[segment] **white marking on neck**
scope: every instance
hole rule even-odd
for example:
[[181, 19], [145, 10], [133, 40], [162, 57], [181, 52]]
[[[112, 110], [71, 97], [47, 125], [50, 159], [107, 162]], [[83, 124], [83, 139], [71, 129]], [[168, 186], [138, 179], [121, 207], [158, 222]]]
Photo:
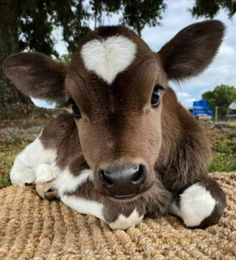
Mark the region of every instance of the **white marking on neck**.
[[176, 215], [180, 216], [183, 220], [186, 226], [191, 227], [195, 227], [200, 225], [202, 221], [211, 215], [213, 211], [216, 204], [216, 202], [209, 191], [208, 191], [202, 186], [197, 183], [188, 188], [181, 194], [180, 203], [180, 207], [179, 211], [176, 212]]
[[68, 206], [72, 208], [78, 212], [82, 214], [86, 214], [94, 216], [104, 221], [103, 208], [103, 204], [95, 201], [93, 201], [79, 197], [66, 195], [62, 195], [61, 198], [62, 202], [66, 204]]
[[59, 174], [58, 175], [54, 183], [54, 187], [57, 189], [58, 193], [60, 196], [64, 194], [66, 192], [74, 192], [80, 186], [84, 183], [92, 178], [93, 174], [92, 170], [88, 169], [82, 170], [79, 174], [78, 176], [74, 176], [68, 169], [65, 169], [64, 171]]
[[133, 227], [140, 223], [141, 223], [142, 219], [143, 219], [143, 215], [140, 216], [136, 209], [127, 217], [122, 214], [120, 214], [118, 218], [113, 222], [112, 223], [108, 223], [111, 229], [118, 229], [125, 230], [131, 227]]
[[85, 66], [87, 70], [95, 72], [99, 76], [109, 84], [111, 84], [115, 78], [117, 74], [123, 71], [131, 64], [135, 57], [136, 51], [136, 44], [129, 39], [123, 36], [113, 36], [109, 37], [102, 41], [95, 39], [88, 42], [83, 45], [81, 51], [81, 55]]

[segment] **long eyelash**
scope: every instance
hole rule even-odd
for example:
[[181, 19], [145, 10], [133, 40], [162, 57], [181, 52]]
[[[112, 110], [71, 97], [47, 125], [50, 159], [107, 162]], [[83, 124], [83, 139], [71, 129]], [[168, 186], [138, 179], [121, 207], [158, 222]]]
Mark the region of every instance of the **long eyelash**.
[[66, 101], [65, 105], [66, 107], [71, 105], [75, 104], [74, 99], [73, 101], [72, 97], [68, 97], [70, 98]]

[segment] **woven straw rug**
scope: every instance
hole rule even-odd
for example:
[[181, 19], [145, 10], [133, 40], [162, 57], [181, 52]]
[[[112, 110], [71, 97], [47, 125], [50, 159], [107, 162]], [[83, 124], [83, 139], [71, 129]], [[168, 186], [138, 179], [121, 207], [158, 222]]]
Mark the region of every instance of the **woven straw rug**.
[[104, 224], [93, 217], [81, 215], [72, 210], [60, 203], [55, 201], [51, 202], [41, 200], [31, 188], [21, 188], [13, 186], [0, 190], [0, 259], [35, 259], [35, 260], [46, 259], [140, 259], [236, 259], [236, 173], [218, 173], [214, 175], [221, 184], [227, 195], [227, 201], [228, 205], [224, 215], [218, 225], [209, 228], [205, 230], [191, 230], [184, 228], [176, 218], [169, 216], [154, 220], [150, 219], [146, 219], [138, 227], [129, 229], [127, 232], [121, 231], [112, 231]]

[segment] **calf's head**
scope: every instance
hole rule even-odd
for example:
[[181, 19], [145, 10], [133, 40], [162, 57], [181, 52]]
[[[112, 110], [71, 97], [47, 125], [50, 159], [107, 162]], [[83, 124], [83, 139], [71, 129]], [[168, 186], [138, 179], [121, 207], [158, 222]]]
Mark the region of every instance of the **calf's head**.
[[151, 50], [135, 33], [124, 27], [101, 27], [96, 31], [90, 33], [82, 39], [73, 57], [71, 64], [65, 65], [57, 62], [42, 54], [36, 53], [24, 53], [14, 54], [8, 57], [3, 64], [4, 72], [20, 91], [31, 97], [45, 99], [51, 101], [66, 100], [71, 102], [83, 154], [88, 164], [94, 172], [94, 186], [101, 193], [119, 199], [131, 198], [148, 190], [153, 184], [155, 176], [154, 167], [159, 155], [162, 144], [162, 120], [166, 116], [162, 114], [162, 102], [165, 97], [165, 92], [168, 87], [168, 80], [180, 80], [200, 73], [212, 60], [219, 46], [223, 36], [224, 27], [220, 21], [208, 21], [194, 24], [185, 28], [156, 53]]

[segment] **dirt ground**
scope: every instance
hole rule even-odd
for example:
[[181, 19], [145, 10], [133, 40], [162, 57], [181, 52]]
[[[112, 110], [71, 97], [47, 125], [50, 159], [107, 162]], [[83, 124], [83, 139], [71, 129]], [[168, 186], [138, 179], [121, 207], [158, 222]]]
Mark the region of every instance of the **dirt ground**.
[[[52, 119], [57, 117], [60, 113], [65, 113], [62, 109], [52, 110], [47, 110], [34, 107], [24, 106], [16, 106], [9, 109], [1, 110], [0, 113], [0, 188], [10, 185], [9, 178], [9, 172], [15, 157], [26, 145], [35, 139], [43, 127], [49, 123]], [[212, 147], [214, 158], [209, 170], [212, 172], [219, 171], [236, 171], [236, 126], [231, 126], [225, 123], [220, 123], [216, 124], [203, 122], [202, 124], [210, 140]]]

